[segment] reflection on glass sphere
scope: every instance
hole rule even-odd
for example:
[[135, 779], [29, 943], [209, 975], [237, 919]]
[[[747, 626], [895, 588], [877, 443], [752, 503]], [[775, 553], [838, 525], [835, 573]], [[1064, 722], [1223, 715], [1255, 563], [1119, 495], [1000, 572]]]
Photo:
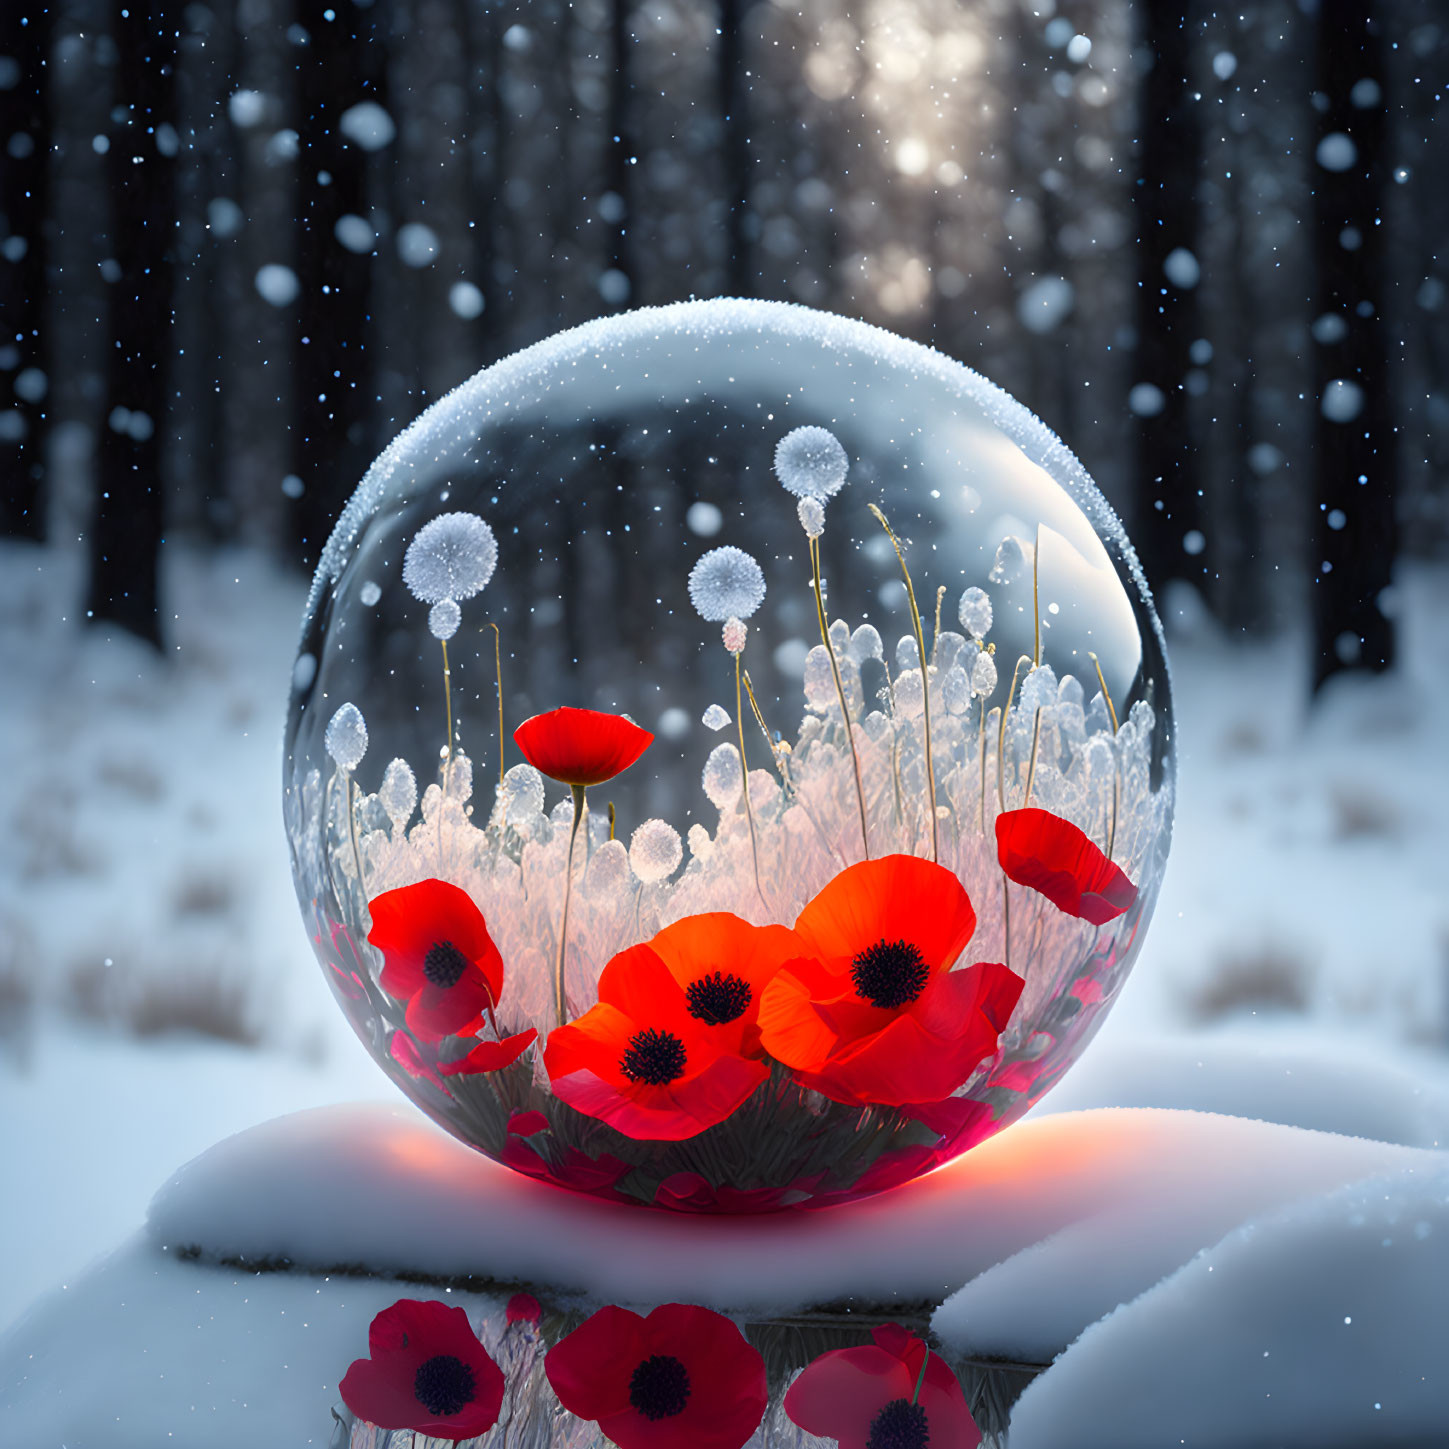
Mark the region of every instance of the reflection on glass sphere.
[[1134, 556], [1114, 516], [1072, 455], [1024, 408], [958, 363], [874, 328], [783, 304], [719, 300], [630, 313], [567, 332], [484, 371], [435, 405], [385, 451], [363, 479], [325, 551], [308, 605], [288, 716], [285, 798], [298, 894], [337, 999], [378, 1062], [432, 1118], [495, 1159], [578, 1190], [681, 1209], [747, 1211], [843, 1200], [892, 1186], [957, 1155], [1022, 1114], [1078, 1056], [1123, 982], [1153, 908], [1170, 840], [1173, 720], [1160, 629]]

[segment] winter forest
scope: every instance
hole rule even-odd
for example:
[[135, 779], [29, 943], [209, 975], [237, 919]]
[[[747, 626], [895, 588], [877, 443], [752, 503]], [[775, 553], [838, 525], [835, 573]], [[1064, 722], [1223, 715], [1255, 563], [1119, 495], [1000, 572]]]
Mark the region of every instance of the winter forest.
[[[698, 298], [779, 300], [873, 324], [960, 361], [1023, 403], [1082, 461], [1134, 545], [1167, 637], [1177, 782], [1157, 821], [1173, 847], [1141, 958], [1084, 1058], [1012, 1132], [1045, 1188], [1004, 1192], [985, 1238], [923, 1207], [901, 1296], [935, 1304], [935, 1345], [1022, 1372], [1004, 1399], [991, 1376], [961, 1379], [992, 1449], [1154, 1449], [1192, 1427], [1221, 1449], [1449, 1441], [1444, 1385], [1381, 1391], [1449, 1322], [1421, 1291], [1449, 1271], [1449, 897], [1449, 636], [1449, 9], [1439, 0], [291, 0], [0, 0], [0, 759], [0, 1155], [25, 1180], [0, 1213], [0, 1438], [116, 1449], [172, 1434], [164, 1392], [133, 1388], [162, 1358], [128, 1358], [139, 1270], [125, 1257], [78, 1344], [101, 1365], [87, 1395], [139, 1406], [119, 1439], [88, 1437], [87, 1419], [47, 1419], [27, 1359], [59, 1298], [130, 1232], [236, 1233], [264, 1258], [298, 1225], [277, 1207], [293, 1190], [336, 1214], [342, 1262], [388, 1251], [387, 1219], [348, 1220], [350, 1161], [325, 1141], [280, 1134], [266, 1171], [227, 1159], [156, 1190], [212, 1144], [280, 1115], [345, 1103], [403, 1158], [415, 1110], [358, 1047], [298, 916], [283, 803], [283, 723], [299, 685], [298, 631], [323, 546], [370, 463], [422, 412], [489, 365], [591, 319]], [[621, 528], [661, 497], [691, 556], [656, 556], [622, 584], [568, 552], [606, 488], [543, 486], [490, 515], [527, 568], [501, 571], [454, 649], [440, 799], [461, 740], [480, 829], [505, 799], [503, 693], [520, 718], [602, 678], [631, 666], [592, 633], [611, 606], [642, 615], [676, 590], [701, 548], [733, 542], [707, 476], [675, 487], [683, 442], [658, 440], [604, 459]], [[659, 735], [649, 786], [619, 788], [621, 842], [718, 743], [793, 727], [805, 644], [768, 651], [762, 617], [749, 702], [709, 664], [678, 671], [678, 705], [637, 721]], [[269, 1329], [297, 1371], [256, 1421], [234, 1413], [257, 1329], [218, 1296], [207, 1360], [207, 1449], [264, 1441], [324, 1444], [357, 1325]], [[450, 657], [397, 632], [367, 719], [378, 739], [440, 713]], [[558, 1216], [499, 1218], [622, 1301], [563, 1193]], [[834, 632], [795, 555], [760, 542], [773, 601], [793, 587], [809, 644]], [[438, 1253], [480, 1251], [462, 1177], [425, 1208]], [[1192, 1114], [1181, 1136], [1155, 1118], [1083, 1152], [1069, 1123], [1117, 1108]], [[338, 769], [361, 902], [366, 849], [393, 845], [376, 793], [359, 843], [347, 769]], [[934, 676], [903, 612], [873, 665]], [[762, 1298], [825, 1267], [788, 1251], [747, 1280]], [[702, 863], [691, 805], [665, 840], [670, 872]], [[848, 578], [843, 530], [811, 535], [815, 576]], [[551, 779], [536, 829], [561, 843], [568, 813]], [[651, 878], [632, 857], [621, 867], [636, 931]], [[924, 513], [900, 546], [917, 561], [936, 547]], [[988, 822], [986, 701], [980, 701], [980, 822]], [[748, 526], [765, 526], [796, 515], [776, 489]], [[1269, 1385], [1239, 1418], [1223, 1383], [1258, 1385]], [[1187, 1363], [1204, 1388], [1151, 1399]], [[876, 1240], [842, 1233], [840, 1251], [868, 1263]], [[254, 1300], [303, 1318], [273, 1280]], [[369, 1314], [399, 1295], [358, 1280]], [[1270, 1348], [1238, 1362], [1252, 1321]], [[636, 674], [673, 667], [643, 643]], [[536, 902], [520, 937], [554, 929]], [[660, 1247], [659, 1282], [688, 1256]], [[546, 447], [507, 466], [552, 466]]]

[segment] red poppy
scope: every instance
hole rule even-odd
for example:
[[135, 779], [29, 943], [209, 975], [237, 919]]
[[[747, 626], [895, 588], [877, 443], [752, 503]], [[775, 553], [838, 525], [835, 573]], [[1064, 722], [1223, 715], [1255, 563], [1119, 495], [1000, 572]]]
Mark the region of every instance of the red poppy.
[[531, 1028], [523, 1032], [495, 1041], [482, 1041], [463, 1057], [452, 1061], [439, 1063], [438, 1070], [443, 1076], [467, 1075], [497, 1071], [517, 1060], [537, 1039], [538, 1031]]
[[626, 770], [636, 762], [653, 741], [654, 735], [621, 715], [562, 706], [524, 721], [514, 732], [514, 741], [529, 763], [545, 775], [576, 788], [601, 784]]
[[786, 927], [775, 925], [757, 927], [726, 911], [688, 916], [659, 931], [648, 944], [666, 966], [685, 993], [689, 1014], [704, 1026], [720, 1051], [755, 1057], [762, 1055], [757, 1024], [761, 994], [782, 964], [805, 953], [798, 937]]
[[340, 1383], [341, 1396], [349, 1409], [359, 1418], [381, 1428], [411, 1430], [456, 1442], [480, 1435], [497, 1423], [504, 1393], [504, 1376], [471, 1329], [465, 1310], [438, 1302], [402, 1299], [375, 1316], [369, 1329], [369, 1358], [355, 1360]]
[[1138, 891], [1118, 866], [1111, 862], [1087, 835], [1074, 824], [1046, 810], [1034, 807], [1001, 813], [995, 823], [1000, 866], [1010, 880], [1038, 891], [1065, 913], [1100, 926], [1129, 910]]
[[502, 1163], [523, 1175], [582, 1194], [610, 1198], [618, 1197], [614, 1186], [632, 1170], [632, 1165], [608, 1153], [592, 1158], [575, 1147], [566, 1148], [559, 1162], [551, 1163], [540, 1150], [525, 1140], [548, 1128], [547, 1120], [538, 1112], [519, 1112], [510, 1117], [507, 1137], [501, 1156]]
[[989, 1103], [977, 1101], [969, 1097], [949, 1097], [939, 1102], [913, 1104], [902, 1109], [904, 1114], [940, 1134], [937, 1149], [938, 1162], [946, 1162], [983, 1141], [995, 1132], [995, 1114]]
[[975, 1449], [982, 1436], [969, 1411], [960, 1385], [950, 1367], [920, 1339], [893, 1323], [873, 1330], [874, 1345], [827, 1351], [811, 1363], [787, 1390], [783, 1405], [788, 1418], [807, 1433], [839, 1441], [839, 1449], [877, 1449], [886, 1445], [914, 1449]]
[[633, 1139], [678, 1141], [694, 1136], [730, 1116], [769, 1075], [766, 1064], [721, 1049], [711, 1028], [691, 1013], [688, 995], [650, 945], [637, 945], [614, 957], [599, 977], [599, 1003], [578, 1020], [554, 1030], [548, 1037], [544, 1058], [554, 1095], [584, 1114], [601, 1120]]
[[950, 969], [974, 933], [976, 918], [966, 893], [953, 873], [925, 859], [896, 855], [855, 864], [838, 874], [804, 909], [793, 928], [809, 955], [784, 966], [765, 990], [758, 1020], [765, 1051], [792, 1069], [799, 1083], [842, 1103], [899, 1105], [938, 1100], [958, 1089], [979, 1063], [993, 1052], [1025, 982], [1001, 964], [983, 962], [957, 972]]
[[813, 1195], [810, 1200], [801, 1204], [802, 1209], [816, 1210], [858, 1200], [886, 1191], [910, 1181], [939, 1165], [942, 1159], [938, 1148], [916, 1145], [887, 1151], [880, 1154], [852, 1185], [838, 1190]]
[[761, 1423], [768, 1400], [765, 1361], [729, 1319], [702, 1307], [668, 1303], [644, 1317], [613, 1305], [599, 1310], [546, 1354], [546, 1374], [563, 1406], [581, 1419], [596, 1421], [605, 1436], [623, 1449], [741, 1449]]
[[373, 924], [367, 940], [383, 954], [384, 964], [380, 979], [383, 989], [395, 997], [407, 1000], [406, 1018], [409, 1027], [421, 1041], [436, 1042], [453, 1035], [472, 1035], [482, 1026], [486, 1012], [500, 1000], [504, 976], [503, 960], [487, 929], [485, 919], [466, 892], [445, 881], [431, 879], [383, 893], [368, 902]]
[[540, 1323], [542, 1315], [542, 1308], [536, 1297], [527, 1293], [520, 1292], [511, 1296], [505, 1310], [506, 1323], [510, 1326], [522, 1322], [536, 1328]]
[[680, 1171], [664, 1179], [656, 1188], [654, 1206], [677, 1211], [724, 1215], [739, 1215], [774, 1212], [803, 1201], [810, 1194], [798, 1185], [772, 1188], [738, 1189], [727, 1186], [713, 1187], [701, 1174]]
[[389, 1040], [389, 1052], [395, 1062], [412, 1078], [428, 1080], [446, 1092], [446, 1086], [434, 1065], [424, 1058], [413, 1039], [402, 1031], [394, 1031]]

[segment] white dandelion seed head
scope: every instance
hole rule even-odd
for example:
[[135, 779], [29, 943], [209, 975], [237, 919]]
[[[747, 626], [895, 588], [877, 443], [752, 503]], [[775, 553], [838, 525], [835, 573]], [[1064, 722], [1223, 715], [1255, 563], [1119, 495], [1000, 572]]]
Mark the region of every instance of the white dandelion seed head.
[[736, 656], [742, 652], [747, 640], [748, 627], [739, 617], [732, 617], [723, 624], [722, 637], [724, 646], [729, 653]]
[[430, 633], [436, 638], [442, 641], [452, 638], [461, 623], [461, 610], [457, 602], [451, 598], [445, 598], [433, 605], [429, 612], [428, 625]]
[[979, 643], [989, 633], [993, 620], [993, 606], [989, 595], [981, 588], [973, 586], [966, 589], [961, 596], [958, 609], [958, 615], [961, 625], [969, 635]]
[[732, 619], [746, 619], [754, 613], [764, 599], [766, 588], [763, 572], [753, 557], [736, 546], [724, 546], [710, 551], [701, 557], [691, 572], [688, 585], [691, 601], [702, 618], [710, 622], [722, 622]]
[[774, 464], [777, 477], [786, 490], [801, 498], [812, 497], [822, 502], [836, 494], [845, 483], [849, 461], [844, 448], [834, 434], [822, 427], [806, 426], [792, 430], [781, 439], [775, 451]]
[[324, 736], [325, 748], [339, 769], [351, 771], [360, 763], [367, 749], [368, 733], [364, 718], [355, 704], [347, 701], [336, 711], [326, 728]]
[[438, 516], [422, 527], [409, 544], [404, 557], [403, 579], [410, 591], [422, 602], [436, 604], [446, 599], [459, 600], [470, 598], [486, 586], [495, 571], [498, 558], [497, 541], [491, 528], [478, 514], [455, 512]]
[[650, 819], [641, 824], [632, 834], [629, 847], [629, 865], [641, 882], [650, 883], [665, 879], [676, 869], [682, 860], [683, 848], [680, 834], [663, 819]]
[[818, 539], [823, 533], [825, 517], [824, 505], [817, 497], [811, 495], [800, 498], [797, 508], [797, 515], [804, 531], [810, 539]]

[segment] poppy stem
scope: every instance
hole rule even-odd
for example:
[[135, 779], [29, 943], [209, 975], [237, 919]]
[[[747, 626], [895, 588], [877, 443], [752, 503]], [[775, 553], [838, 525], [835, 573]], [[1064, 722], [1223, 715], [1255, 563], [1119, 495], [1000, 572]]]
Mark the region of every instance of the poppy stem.
[[845, 698], [841, 676], [829, 632], [823, 602], [819, 539], [810, 539], [809, 546], [815, 599], [822, 642], [827, 651], [844, 724], [847, 740], [852, 757], [862, 837], [863, 859], [870, 860], [866, 810], [859, 758], [855, 745], [850, 713]]
[[565, 965], [568, 921], [573, 872], [574, 848], [585, 806], [585, 786], [575, 784], [570, 786], [574, 809], [567, 856], [564, 896], [555, 969], [555, 1004], [557, 1025], [561, 1027], [567, 1023], [567, 1010], [565, 984]]
[[1038, 753], [1038, 749], [1040, 737], [1042, 708], [1035, 710], [1032, 746], [1023, 801], [1023, 808], [1029, 807]]
[[[1108, 833], [1106, 854], [1109, 862], [1113, 857], [1118, 816], [1120, 811], [1121, 777], [1121, 765], [1120, 758], [1114, 748], [1114, 787], [1111, 819]], [[1120, 727], [1114, 705], [1097, 655], [1089, 650], [1089, 655], [1095, 667], [1104, 701], [1107, 706], [1113, 729], [1114, 739]]]
[[1009, 880], [1003, 871], [1002, 879], [1003, 889], [1003, 964], [1010, 970], [1010, 920], [1009, 897]]
[[987, 792], [987, 739], [986, 732], [987, 710], [986, 698], [983, 694], [981, 698], [981, 709], [978, 744], [980, 761], [981, 787], [980, 792], [980, 832], [985, 835], [985, 803]]
[[1004, 748], [1006, 728], [1009, 714], [1014, 698], [1019, 673], [1022, 663], [1032, 664], [1031, 656], [1021, 655], [1014, 668], [1005, 706], [1002, 711], [999, 724], [998, 739], [997, 779], [999, 807], [1002, 812], [1006, 811], [1004, 777]]
[[608, 838], [611, 842], [615, 839], [616, 829], [616, 812], [614, 802], [610, 801], [607, 808], [609, 831]]
[[500, 786], [504, 780], [504, 721], [503, 698], [501, 675], [501, 634], [497, 623], [490, 622], [483, 627], [491, 629], [495, 635], [495, 668], [498, 710], [499, 744], [499, 772]]
[[939, 862], [938, 825], [936, 814], [936, 793], [933, 764], [928, 677], [929, 669], [924, 643], [922, 623], [911, 578], [901, 546], [884, 513], [872, 502], [868, 507], [884, 529], [894, 548], [904, 578], [917, 647], [923, 694], [924, 749], [930, 813], [932, 849], [932, 860]]
[[749, 791], [748, 776], [749, 772], [746, 754], [742, 702], [742, 648], [734, 654], [736, 681], [736, 720], [738, 733], [742, 776], [742, 789], [750, 836], [754, 876], [757, 892], [768, 910], [768, 903], [765, 899], [760, 880], [757, 837]]
[[911, 1401], [912, 1406], [918, 1404], [930, 1358], [929, 1348], [923, 1344], [924, 1351], [921, 1365], [915, 1385]]

